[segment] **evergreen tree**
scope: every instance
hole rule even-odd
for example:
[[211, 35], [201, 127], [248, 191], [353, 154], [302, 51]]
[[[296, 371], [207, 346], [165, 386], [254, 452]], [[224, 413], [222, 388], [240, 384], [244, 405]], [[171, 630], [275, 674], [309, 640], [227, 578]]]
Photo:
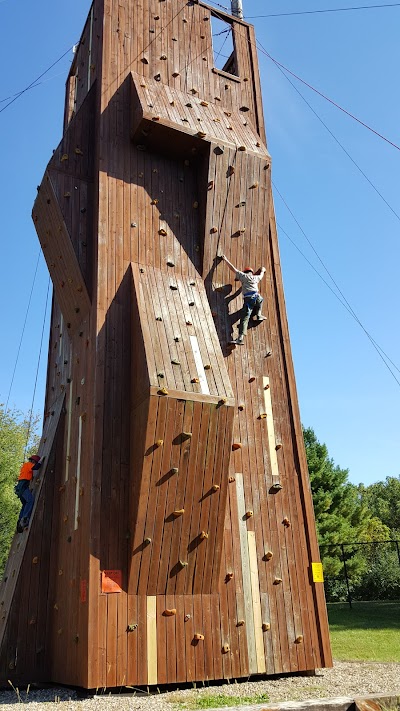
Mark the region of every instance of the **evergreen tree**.
[[[318, 536], [326, 577], [337, 578], [343, 570], [342, 550], [334, 545], [362, 540], [371, 516], [366, 505], [362, 501], [357, 488], [348, 481], [348, 470], [338, 467], [329, 456], [327, 446], [319, 442], [312, 428], [305, 428], [303, 431], [316, 519]], [[363, 558], [356, 546], [345, 546], [347, 570], [353, 577], [360, 574], [363, 568]]]
[[400, 476], [398, 477], [387, 477], [385, 481], [375, 483], [366, 487], [362, 483], [359, 487], [359, 492], [361, 499], [369, 509], [390, 531], [388, 538], [400, 539]]

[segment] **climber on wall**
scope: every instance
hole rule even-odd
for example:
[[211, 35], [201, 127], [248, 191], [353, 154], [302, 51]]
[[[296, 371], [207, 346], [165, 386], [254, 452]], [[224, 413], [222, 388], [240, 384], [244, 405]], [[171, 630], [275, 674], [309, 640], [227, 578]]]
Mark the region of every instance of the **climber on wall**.
[[235, 345], [244, 345], [244, 337], [247, 333], [248, 323], [253, 313], [253, 321], [260, 322], [266, 320], [266, 317], [261, 314], [263, 299], [259, 293], [258, 288], [259, 283], [263, 277], [266, 270], [263, 266], [256, 275], [251, 267], [245, 267], [242, 272], [236, 268], [227, 258], [224, 254], [220, 257], [227, 265], [231, 271], [235, 273], [236, 279], [240, 281], [242, 285], [242, 292], [244, 300], [239, 327], [239, 335], [237, 339], [230, 341]]
[[32, 492], [30, 489], [30, 484], [36, 473], [43, 461], [38, 455], [33, 455], [22, 465], [17, 483], [15, 487], [15, 492], [22, 504], [17, 524], [17, 532], [20, 533], [29, 526], [29, 522], [33, 507], [34, 501], [34, 497]]

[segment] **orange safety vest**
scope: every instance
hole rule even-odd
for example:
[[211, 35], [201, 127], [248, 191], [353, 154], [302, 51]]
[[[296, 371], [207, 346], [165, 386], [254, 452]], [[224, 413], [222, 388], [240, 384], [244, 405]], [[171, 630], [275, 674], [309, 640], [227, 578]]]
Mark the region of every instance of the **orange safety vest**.
[[30, 462], [27, 462], [22, 465], [18, 479], [18, 481], [21, 480], [28, 480], [28, 481], [32, 480], [33, 476], [33, 472], [32, 471], [34, 464]]

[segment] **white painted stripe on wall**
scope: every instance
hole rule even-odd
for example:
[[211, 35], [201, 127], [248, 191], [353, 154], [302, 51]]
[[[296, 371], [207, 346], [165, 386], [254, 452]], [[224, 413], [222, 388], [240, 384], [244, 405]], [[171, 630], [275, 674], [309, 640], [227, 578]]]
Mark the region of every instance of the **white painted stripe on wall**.
[[82, 424], [83, 420], [81, 415], [79, 418], [78, 441], [77, 463], [76, 474], [76, 483], [75, 506], [75, 513], [74, 528], [76, 531], [78, 527], [79, 507], [80, 488], [81, 468], [81, 460], [82, 438]]
[[256, 674], [258, 671], [258, 666], [254, 624], [253, 601], [250, 566], [247, 526], [245, 516], [246, 511], [244, 493], [243, 476], [240, 472], [235, 474], [239, 522], [239, 528], [242, 570], [244, 601], [244, 612], [246, 624], [246, 631], [249, 665], [249, 674]]
[[158, 678], [157, 655], [157, 634], [156, 611], [156, 596], [147, 596], [147, 657], [148, 679], [147, 681], [148, 685], [153, 685], [157, 684]]
[[263, 377], [264, 395], [265, 411], [267, 415], [267, 420], [268, 438], [271, 468], [272, 478], [279, 478], [279, 473], [278, 462], [276, 452], [276, 441], [275, 436], [273, 415], [272, 406], [270, 383], [269, 377]]

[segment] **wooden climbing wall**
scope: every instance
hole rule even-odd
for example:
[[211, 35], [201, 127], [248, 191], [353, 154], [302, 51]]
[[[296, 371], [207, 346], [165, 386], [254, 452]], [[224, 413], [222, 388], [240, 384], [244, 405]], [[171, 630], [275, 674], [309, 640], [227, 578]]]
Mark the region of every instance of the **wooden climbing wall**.
[[[51, 478], [46, 474], [20, 570], [8, 611], [0, 657], [1, 679], [20, 683], [46, 680], [91, 688], [159, 684], [306, 671], [332, 665], [323, 584], [312, 579], [312, 565], [319, 557], [289, 342], [271, 188], [271, 160], [266, 144], [254, 28], [194, 0], [94, 0], [67, 82], [63, 138], [49, 163], [33, 209], [33, 217], [54, 285], [45, 411], [63, 397], [63, 414], [52, 457]], [[239, 285], [220, 257], [223, 252], [237, 266], [267, 267], [261, 286], [267, 320], [250, 326], [243, 348], [231, 348], [228, 342], [236, 335], [242, 301]], [[234, 53], [222, 72], [213, 66], [212, 15], [226, 22], [234, 37]]]

